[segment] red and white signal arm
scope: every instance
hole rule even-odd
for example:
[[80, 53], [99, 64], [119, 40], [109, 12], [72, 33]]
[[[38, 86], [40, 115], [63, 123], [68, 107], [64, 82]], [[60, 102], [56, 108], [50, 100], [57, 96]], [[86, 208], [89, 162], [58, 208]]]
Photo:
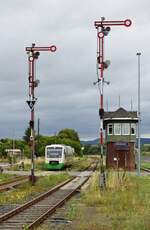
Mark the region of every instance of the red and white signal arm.
[[56, 46], [54, 45], [46, 47], [26, 47], [26, 51], [32, 52], [35, 51], [48, 51], [55, 52], [56, 50]]

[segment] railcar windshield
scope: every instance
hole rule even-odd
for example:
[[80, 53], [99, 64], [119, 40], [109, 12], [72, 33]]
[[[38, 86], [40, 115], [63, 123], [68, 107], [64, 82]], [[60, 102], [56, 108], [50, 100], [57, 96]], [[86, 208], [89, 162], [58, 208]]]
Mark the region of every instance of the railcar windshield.
[[62, 155], [62, 147], [47, 147], [47, 157], [50, 158], [60, 158]]

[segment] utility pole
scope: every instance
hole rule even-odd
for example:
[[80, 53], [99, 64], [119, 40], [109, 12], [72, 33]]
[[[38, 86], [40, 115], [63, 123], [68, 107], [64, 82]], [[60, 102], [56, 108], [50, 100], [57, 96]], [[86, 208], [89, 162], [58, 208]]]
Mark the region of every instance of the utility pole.
[[14, 158], [15, 144], [15, 132], [13, 128], [13, 132], [12, 143], [12, 164], [16, 162], [14, 162]]
[[131, 96], [131, 111], [133, 111], [133, 100]]
[[97, 70], [98, 80], [94, 84], [98, 83], [98, 85], [100, 93], [100, 104], [99, 108], [100, 124], [100, 147], [101, 151], [100, 156], [100, 187], [102, 190], [105, 186], [105, 175], [103, 163], [103, 158], [104, 144], [103, 135], [104, 131], [103, 122], [104, 116], [103, 99], [104, 101], [103, 90], [105, 81], [104, 80], [104, 70], [107, 69], [110, 63], [108, 60], [104, 61], [104, 37], [108, 35], [111, 29], [111, 26], [122, 26], [129, 27], [132, 23], [130, 19], [127, 19], [123, 21], [105, 21], [105, 18], [103, 17], [102, 16], [100, 21], [96, 21], [95, 20], [94, 25], [97, 30]]
[[118, 101], [118, 106], [120, 109], [120, 104], [121, 98], [120, 100], [120, 96], [119, 94]]
[[140, 172], [141, 158], [141, 147], [140, 143], [141, 133], [141, 115], [140, 100], [140, 88], [141, 88], [140, 84], [141, 86], [140, 81], [140, 59], [141, 53], [139, 52], [136, 54], [138, 59], [138, 64], [137, 62], [138, 66], [138, 160], [137, 171], [137, 175], [140, 176]]
[[31, 113], [31, 118], [29, 123], [30, 125], [31, 133], [30, 137], [31, 151], [31, 172], [30, 179], [33, 185], [35, 184], [35, 180], [34, 165], [35, 147], [35, 134], [34, 123], [35, 115], [34, 106], [37, 99], [35, 96], [35, 92], [34, 91], [37, 86], [38, 88], [38, 84], [41, 82], [38, 80], [36, 80], [35, 71], [35, 62], [38, 58], [40, 54], [40, 51], [44, 51], [55, 52], [56, 50], [56, 46], [53, 45], [48, 47], [36, 47], [34, 43], [33, 43], [31, 47], [26, 47], [26, 49], [28, 56], [29, 75], [28, 79], [29, 83], [29, 98], [27, 101], [27, 105], [28, 103]]
[[36, 150], [38, 154], [39, 148], [39, 141], [40, 127], [40, 118], [38, 118], [38, 122], [37, 133], [37, 143]]

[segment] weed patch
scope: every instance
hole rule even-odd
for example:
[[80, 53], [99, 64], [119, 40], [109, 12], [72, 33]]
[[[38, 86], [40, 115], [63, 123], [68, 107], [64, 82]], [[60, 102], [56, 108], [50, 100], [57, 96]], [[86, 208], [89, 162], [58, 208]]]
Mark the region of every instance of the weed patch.
[[82, 192], [81, 196], [80, 205], [76, 205], [74, 209], [75, 213], [73, 215], [74, 222], [72, 229], [81, 230], [86, 230], [88, 229], [97, 230], [149, 230], [150, 228], [150, 177], [137, 177], [128, 173], [120, 172], [119, 173], [112, 171], [108, 173], [106, 187], [106, 191], [100, 191], [99, 186], [99, 177], [98, 172], [92, 177], [90, 185], [86, 191]]
[[60, 183], [68, 179], [70, 177], [66, 174], [61, 174], [57, 175], [54, 175], [46, 176], [39, 178], [39, 179], [34, 186], [31, 186], [30, 182], [28, 182], [19, 186], [17, 189], [4, 192], [3, 191], [0, 195], [0, 205], [7, 204], [18, 203], [22, 203], [29, 200], [30, 199], [34, 196], [38, 195], [39, 193], [43, 192]]

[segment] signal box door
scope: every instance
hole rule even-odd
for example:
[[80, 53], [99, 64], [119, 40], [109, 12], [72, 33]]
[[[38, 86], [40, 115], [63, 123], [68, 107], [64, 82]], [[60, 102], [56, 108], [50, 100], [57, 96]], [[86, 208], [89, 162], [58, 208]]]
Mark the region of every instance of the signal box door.
[[116, 168], [121, 168], [125, 169], [126, 167], [126, 151], [119, 151], [119, 150], [115, 152], [114, 155], [114, 160]]

